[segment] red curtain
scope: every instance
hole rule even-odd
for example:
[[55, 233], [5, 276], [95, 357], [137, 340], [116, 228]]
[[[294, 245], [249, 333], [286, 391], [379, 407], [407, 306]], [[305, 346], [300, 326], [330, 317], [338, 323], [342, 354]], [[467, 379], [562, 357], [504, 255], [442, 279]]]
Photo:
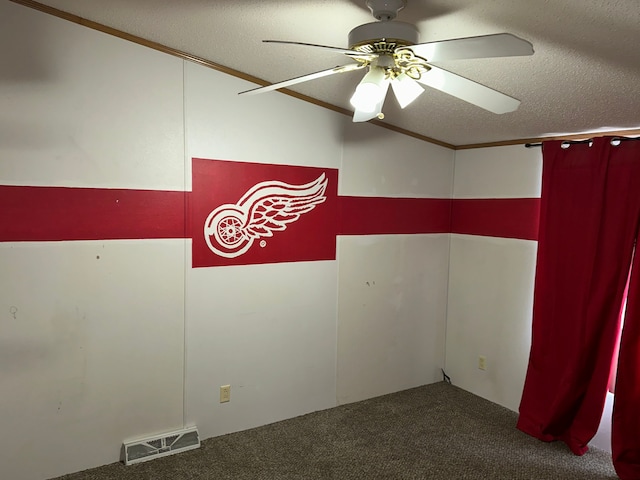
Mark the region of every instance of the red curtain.
[[[610, 136], [593, 140], [592, 144], [573, 144], [564, 149], [560, 141], [545, 142], [543, 146], [543, 172], [540, 226], [534, 300], [532, 344], [518, 422], [519, 429], [544, 441], [563, 440], [575, 454], [582, 455], [587, 451], [587, 445], [597, 431], [604, 406], [611, 364], [620, 321], [619, 314], [638, 231], [640, 216], [640, 141], [627, 141], [612, 145]], [[615, 470], [623, 480], [640, 479], [640, 255], [635, 255], [630, 281], [626, 316], [620, 347], [613, 421], [612, 445]]]

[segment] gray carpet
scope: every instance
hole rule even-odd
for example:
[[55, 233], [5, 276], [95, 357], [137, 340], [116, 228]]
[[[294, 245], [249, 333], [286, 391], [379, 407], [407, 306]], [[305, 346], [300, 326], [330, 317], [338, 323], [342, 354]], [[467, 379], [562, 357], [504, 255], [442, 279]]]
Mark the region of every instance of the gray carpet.
[[306, 415], [247, 431], [206, 440], [200, 449], [127, 467], [115, 464], [62, 477], [58, 480], [102, 480], [113, 479], [136, 480], [220, 480], [338, 479], [342, 480], [403, 479], [430, 479], [553, 480], [570, 479], [591, 480], [616, 479], [609, 453], [593, 449], [582, 457], [575, 456], [561, 443], [543, 443], [515, 430], [517, 414], [446, 383], [442, 382]]

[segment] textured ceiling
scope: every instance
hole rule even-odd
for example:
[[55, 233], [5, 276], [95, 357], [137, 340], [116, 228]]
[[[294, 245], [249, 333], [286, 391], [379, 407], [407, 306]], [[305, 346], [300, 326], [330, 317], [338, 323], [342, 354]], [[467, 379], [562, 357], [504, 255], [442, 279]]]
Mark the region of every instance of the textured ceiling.
[[[604, 130], [640, 129], [640, 11], [638, 0], [615, 0], [592, 2], [581, 0], [408, 0], [406, 8], [399, 13], [398, 20], [415, 24], [420, 29], [422, 42], [504, 32], [512, 33], [531, 42], [535, 50], [534, 56], [441, 62], [439, 66], [520, 99], [522, 103], [516, 112], [496, 115], [430, 88], [405, 110], [400, 110], [391, 94], [385, 104], [385, 123], [456, 146]], [[205, 59], [270, 82], [275, 82], [351, 62], [341, 54], [286, 45], [263, 44], [262, 39], [290, 40], [342, 47], [347, 47], [347, 33], [354, 27], [374, 20], [363, 0], [180, 0], [43, 0], [41, 3]], [[295, 91], [345, 109], [351, 109], [348, 100], [363, 71], [357, 71], [316, 80], [290, 87]], [[264, 95], [280, 95], [276, 91]]]

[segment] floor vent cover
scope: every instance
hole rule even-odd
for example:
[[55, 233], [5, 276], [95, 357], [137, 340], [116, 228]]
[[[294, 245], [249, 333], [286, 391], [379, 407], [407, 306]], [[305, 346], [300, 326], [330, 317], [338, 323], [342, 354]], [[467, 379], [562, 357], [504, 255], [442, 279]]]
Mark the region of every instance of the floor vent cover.
[[123, 453], [125, 465], [130, 465], [194, 449], [200, 447], [200, 441], [198, 432], [196, 427], [192, 427], [187, 429], [176, 431], [123, 443]]

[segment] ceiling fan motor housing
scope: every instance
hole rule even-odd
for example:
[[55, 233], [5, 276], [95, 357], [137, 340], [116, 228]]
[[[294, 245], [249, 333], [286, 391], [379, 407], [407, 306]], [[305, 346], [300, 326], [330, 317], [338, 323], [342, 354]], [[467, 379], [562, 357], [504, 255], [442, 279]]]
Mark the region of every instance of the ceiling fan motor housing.
[[406, 0], [367, 0], [366, 5], [371, 11], [374, 17], [378, 20], [385, 21], [392, 20], [397, 17], [398, 12], [406, 6]]
[[386, 21], [382, 22], [374, 22], [361, 25], [351, 30], [348, 37], [349, 43], [349, 48], [354, 49], [359, 46], [371, 44], [382, 41], [391, 42], [403, 45], [414, 45], [419, 43], [419, 33], [417, 29], [414, 25], [408, 23], [395, 21]]

